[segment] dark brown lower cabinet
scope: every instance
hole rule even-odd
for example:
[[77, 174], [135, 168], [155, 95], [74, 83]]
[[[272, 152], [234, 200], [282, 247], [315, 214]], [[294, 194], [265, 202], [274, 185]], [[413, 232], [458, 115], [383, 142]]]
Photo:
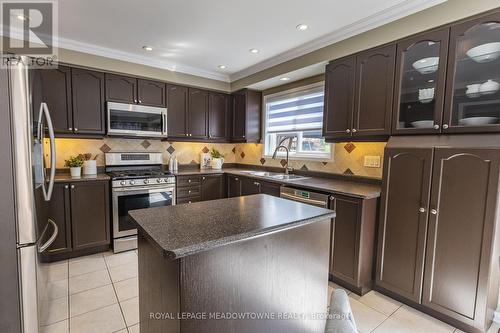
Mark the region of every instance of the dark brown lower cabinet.
[[71, 227], [71, 207], [69, 187], [70, 185], [66, 183], [55, 183], [53, 189], [52, 198], [49, 203], [48, 212], [48, 218], [55, 222], [58, 228], [58, 235], [56, 239], [47, 250], [49, 256], [64, 253], [72, 252]]
[[[379, 289], [419, 307], [461, 329], [470, 332], [484, 332], [489, 328], [493, 311], [497, 305], [499, 281], [498, 263], [500, 238], [500, 228], [497, 222], [500, 161], [500, 147], [487, 148], [488, 137], [466, 140], [450, 138], [444, 143], [438, 139], [423, 139], [429, 146], [423, 148], [422, 140], [412, 148], [397, 140], [386, 147], [384, 170], [384, 183], [380, 225], [376, 284]], [[480, 149], [476, 148], [479, 144], [484, 146]]]
[[237, 197], [241, 196], [241, 178], [237, 176], [232, 175], [228, 175], [226, 176], [227, 184], [227, 197], [231, 198], [232, 197]]
[[83, 182], [65, 183], [57, 183], [54, 185], [53, 196], [48, 209], [48, 217], [56, 223], [59, 230], [58, 235], [53, 244], [49, 247], [47, 257], [49, 261], [59, 260], [105, 250], [110, 245], [110, 216], [109, 185], [107, 181], [81, 181]]
[[280, 197], [280, 192], [281, 184], [269, 182], [259, 182], [261, 183], [260, 188], [260, 193], [265, 194], [271, 195], [273, 196]]
[[260, 190], [261, 182], [258, 181], [252, 178], [242, 177], [241, 178], [241, 195], [243, 196], [255, 194], [259, 194]]
[[73, 250], [77, 250], [110, 244], [110, 228], [109, 217], [110, 213], [109, 194], [109, 186], [108, 182], [79, 182], [70, 184], [72, 235], [72, 242]]
[[336, 218], [332, 220], [331, 237], [330, 262], [330, 274], [333, 281], [345, 286], [358, 294], [363, 295], [372, 289], [373, 282], [372, 278], [376, 221], [377, 203], [377, 199], [364, 199], [340, 195], [333, 195], [330, 201], [330, 209], [336, 210]]
[[224, 184], [224, 175], [204, 175], [201, 179], [201, 201], [220, 199], [225, 197]]

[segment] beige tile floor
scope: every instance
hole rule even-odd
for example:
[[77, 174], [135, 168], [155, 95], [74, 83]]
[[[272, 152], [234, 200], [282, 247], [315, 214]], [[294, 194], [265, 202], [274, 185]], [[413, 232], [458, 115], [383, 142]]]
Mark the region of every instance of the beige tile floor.
[[[139, 333], [137, 252], [133, 251], [117, 254], [107, 253], [78, 258], [50, 264], [48, 268], [50, 283], [48, 292], [44, 300], [42, 320], [45, 325], [42, 333]], [[460, 333], [462, 331], [400, 303], [373, 290], [361, 297], [346, 290], [348, 293], [356, 324], [360, 333]], [[341, 288], [333, 283], [329, 283], [329, 296], [334, 288]]]

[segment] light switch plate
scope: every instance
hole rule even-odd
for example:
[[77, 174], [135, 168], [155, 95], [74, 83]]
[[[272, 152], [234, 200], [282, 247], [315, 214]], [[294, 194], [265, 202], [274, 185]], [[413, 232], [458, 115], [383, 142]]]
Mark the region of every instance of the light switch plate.
[[380, 168], [381, 162], [381, 156], [365, 156], [364, 159], [364, 165], [365, 167], [376, 168]]

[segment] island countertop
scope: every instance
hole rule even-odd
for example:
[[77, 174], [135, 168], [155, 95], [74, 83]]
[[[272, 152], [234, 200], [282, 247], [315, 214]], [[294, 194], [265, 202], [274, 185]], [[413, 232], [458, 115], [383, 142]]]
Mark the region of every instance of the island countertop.
[[335, 217], [334, 211], [263, 194], [193, 203], [184, 205], [172, 206], [129, 211], [132, 220], [136, 223], [140, 233], [161, 250], [164, 256], [172, 259], [176, 259], [233, 243]]

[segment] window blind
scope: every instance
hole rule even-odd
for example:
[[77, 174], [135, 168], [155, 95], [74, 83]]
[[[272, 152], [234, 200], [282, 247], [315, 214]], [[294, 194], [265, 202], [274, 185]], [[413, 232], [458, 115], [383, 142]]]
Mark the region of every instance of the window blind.
[[322, 129], [323, 118], [324, 90], [322, 86], [306, 90], [289, 94], [272, 97], [268, 100], [266, 105], [267, 129], [267, 133], [319, 130]]

